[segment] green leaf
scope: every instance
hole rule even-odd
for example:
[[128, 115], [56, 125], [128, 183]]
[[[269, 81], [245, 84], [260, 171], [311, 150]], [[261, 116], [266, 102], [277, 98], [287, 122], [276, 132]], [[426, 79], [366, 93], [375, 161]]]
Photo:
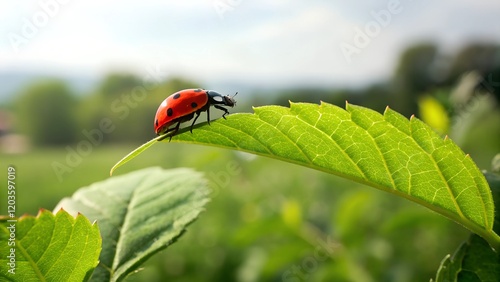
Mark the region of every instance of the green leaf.
[[448, 255], [442, 262], [436, 277], [436, 282], [466, 281], [495, 282], [499, 281], [500, 277], [500, 255], [493, 250], [491, 248], [485, 240], [474, 234], [472, 234], [468, 241], [463, 244], [452, 257]]
[[110, 177], [116, 169], [135, 157], [147, 149], [151, 146], [156, 143], [157, 140], [161, 140], [163, 136], [159, 136], [147, 142], [128, 154], [112, 167], [110, 171]]
[[80, 189], [70, 198], [63, 199], [57, 206], [74, 213], [79, 212], [98, 222], [104, 240], [99, 264], [90, 281], [121, 281], [130, 273], [137, 270], [140, 265], [151, 256], [174, 242], [184, 231], [187, 226], [196, 219], [208, 200], [208, 190], [201, 174], [189, 169], [181, 169], [165, 170], [158, 168], [149, 168], [116, 177]]
[[434, 97], [429, 95], [426, 95], [419, 98], [418, 102], [420, 117], [424, 122], [440, 133], [447, 133], [448, 131], [450, 122], [449, 121], [448, 113], [444, 106]]
[[[101, 238], [96, 224], [91, 224], [87, 218], [79, 214], [74, 218], [63, 210], [59, 210], [55, 216], [48, 210], [41, 210], [37, 216], [22, 216], [16, 223], [9, 219], [2, 219], [0, 223], [0, 270], [0, 280], [5, 281], [87, 281], [98, 263], [98, 259], [101, 248]], [[15, 241], [8, 240], [15, 237]], [[6, 256], [14, 257], [12, 259]]]
[[[326, 103], [320, 105], [305, 103], [291, 103], [291, 107], [267, 106], [255, 108], [255, 114], [233, 114], [224, 119], [212, 122], [210, 126], [203, 124], [196, 125], [192, 135], [186, 127], [172, 138], [172, 142], [184, 142], [209, 145], [239, 150], [298, 164], [344, 177], [409, 199], [427, 207], [463, 225], [484, 238], [495, 248], [500, 248], [500, 237], [492, 231], [494, 212], [492, 197], [486, 180], [470, 157], [464, 154], [458, 146], [447, 138], [443, 139], [428, 126], [416, 118], [407, 119], [391, 109], [387, 108], [383, 115], [369, 109], [348, 104], [345, 109]], [[146, 144], [156, 143], [155, 138]]]
[[491, 188], [491, 190], [495, 206], [495, 219], [493, 229], [498, 235], [500, 232], [500, 174], [489, 172], [485, 172], [485, 176], [489, 185]]

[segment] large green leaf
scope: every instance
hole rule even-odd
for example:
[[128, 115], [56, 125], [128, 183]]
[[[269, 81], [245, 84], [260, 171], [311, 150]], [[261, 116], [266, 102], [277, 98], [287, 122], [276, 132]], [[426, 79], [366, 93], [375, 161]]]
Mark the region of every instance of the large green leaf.
[[[494, 214], [494, 208], [490, 190], [484, 177], [470, 157], [464, 154], [458, 146], [449, 139], [441, 137], [428, 126], [416, 118], [407, 119], [393, 110], [387, 108], [383, 115], [369, 109], [348, 104], [345, 109], [326, 103], [320, 105], [305, 103], [291, 103], [291, 107], [269, 106], [255, 108], [255, 114], [237, 114], [229, 115], [226, 120], [222, 119], [212, 122], [210, 126], [203, 124], [196, 126], [192, 134], [185, 128], [172, 138], [172, 142], [178, 141], [230, 148], [287, 161], [341, 176], [407, 198], [446, 216], [485, 238], [495, 248], [500, 248], [500, 237], [492, 231]], [[165, 136], [151, 140], [127, 156], [115, 165], [114, 169], [126, 162]]]
[[148, 168], [121, 176], [111, 178], [80, 189], [70, 198], [66, 198], [61, 201], [56, 209], [60, 207], [74, 213], [80, 212], [98, 223], [103, 237], [103, 248], [100, 258], [100, 262], [90, 281], [119, 281], [138, 268], [146, 259], [174, 242], [184, 231], [187, 225], [194, 221], [208, 201], [208, 192], [204, 179], [201, 174], [189, 169], [182, 169], [164, 170], [160, 168]]
[[29, 216], [22, 216], [16, 223], [10, 219], [2, 219], [0, 223], [0, 270], [0, 281], [87, 281], [98, 263], [98, 259], [101, 248], [101, 239], [97, 225], [89, 222], [87, 218], [79, 214], [74, 218], [63, 210], [59, 210], [55, 216], [48, 210], [41, 210], [37, 217]]
[[491, 249], [491, 248], [485, 240], [475, 234], [471, 234], [469, 240], [462, 245], [453, 256], [448, 255], [443, 260], [436, 276], [436, 282], [468, 281], [489, 282], [498, 282], [500, 279], [500, 255]]

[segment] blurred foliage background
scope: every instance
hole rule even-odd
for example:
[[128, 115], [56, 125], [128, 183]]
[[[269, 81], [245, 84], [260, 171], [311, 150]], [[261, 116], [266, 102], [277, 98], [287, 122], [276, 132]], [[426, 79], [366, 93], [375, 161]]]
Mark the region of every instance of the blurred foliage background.
[[[192, 167], [205, 173], [212, 189], [212, 200], [207, 209], [178, 242], [147, 262], [143, 271], [130, 277], [128, 281], [398, 281], [425, 281], [434, 276], [442, 257], [455, 250], [469, 234], [463, 228], [409, 201], [334, 176], [278, 161], [220, 149], [173, 143], [155, 146], [116, 172], [121, 174], [148, 166], [177, 167]], [[1, 160], [4, 165], [11, 164], [17, 168], [17, 214], [36, 214], [40, 208], [52, 209], [61, 198], [69, 196], [79, 188], [107, 178], [111, 166], [128, 152], [153, 137], [153, 118], [160, 101], [180, 89], [204, 86], [184, 78], [173, 77], [157, 82], [145, 81], [129, 73], [111, 73], [102, 79], [90, 93], [75, 93], [61, 80], [48, 79], [30, 82], [12, 100], [1, 104], [0, 117]], [[377, 82], [361, 89], [339, 89], [309, 88], [260, 91], [238, 94], [238, 106], [232, 112], [252, 112], [251, 106], [274, 104], [287, 106], [289, 101], [318, 103], [324, 101], [343, 107], [346, 101], [382, 112], [387, 105], [408, 117], [414, 113], [432, 126], [441, 134], [450, 136], [476, 161], [481, 169], [488, 169], [492, 157], [500, 151], [500, 45], [474, 42], [452, 54], [441, 54], [433, 43], [423, 43], [410, 47], [401, 54], [391, 79]]]

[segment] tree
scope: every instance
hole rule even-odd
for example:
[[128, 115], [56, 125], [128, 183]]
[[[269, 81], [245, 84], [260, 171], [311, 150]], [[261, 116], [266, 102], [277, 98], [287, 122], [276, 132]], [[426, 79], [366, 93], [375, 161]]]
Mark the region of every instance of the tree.
[[36, 145], [61, 145], [70, 143], [75, 141], [77, 126], [75, 115], [76, 103], [75, 99], [66, 85], [60, 81], [53, 80], [49, 81], [43, 81], [34, 83], [23, 90], [16, 102], [17, 115], [20, 131], [26, 134]]
[[473, 43], [461, 49], [454, 58], [451, 64], [449, 79], [450, 83], [456, 83], [461, 78], [462, 74], [472, 71], [476, 71], [483, 77], [483, 81], [480, 84], [485, 90], [495, 95], [500, 102], [500, 45], [485, 43]]
[[105, 77], [101, 83], [98, 88], [98, 93], [104, 97], [111, 99], [117, 98], [124, 94], [131, 92], [133, 88], [139, 86], [143, 84], [139, 78], [134, 75], [126, 73], [111, 73]]
[[418, 111], [417, 100], [418, 96], [431, 89], [439, 80], [435, 75], [437, 72], [435, 71], [437, 58], [438, 48], [433, 44], [427, 42], [422, 44], [413, 46], [404, 51], [401, 55], [393, 77], [394, 93], [395, 97], [394, 101], [391, 105], [396, 104], [395, 107], [405, 114], [414, 114]]

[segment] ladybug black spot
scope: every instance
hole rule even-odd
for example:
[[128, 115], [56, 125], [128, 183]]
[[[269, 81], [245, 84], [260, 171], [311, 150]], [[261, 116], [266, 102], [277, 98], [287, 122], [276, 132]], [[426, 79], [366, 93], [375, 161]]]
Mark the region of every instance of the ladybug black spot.
[[198, 105], [196, 104], [198, 103], [192, 102], [191, 105], [192, 108], [197, 108]]
[[178, 93], [174, 95], [173, 98], [173, 99], [177, 99], [180, 98], [181, 95]]
[[167, 116], [171, 117], [173, 114], [173, 112], [172, 108], [168, 108], [166, 114], [167, 112]]
[[157, 118], [155, 121], [155, 126], [158, 126], [159, 124], [159, 122]]

